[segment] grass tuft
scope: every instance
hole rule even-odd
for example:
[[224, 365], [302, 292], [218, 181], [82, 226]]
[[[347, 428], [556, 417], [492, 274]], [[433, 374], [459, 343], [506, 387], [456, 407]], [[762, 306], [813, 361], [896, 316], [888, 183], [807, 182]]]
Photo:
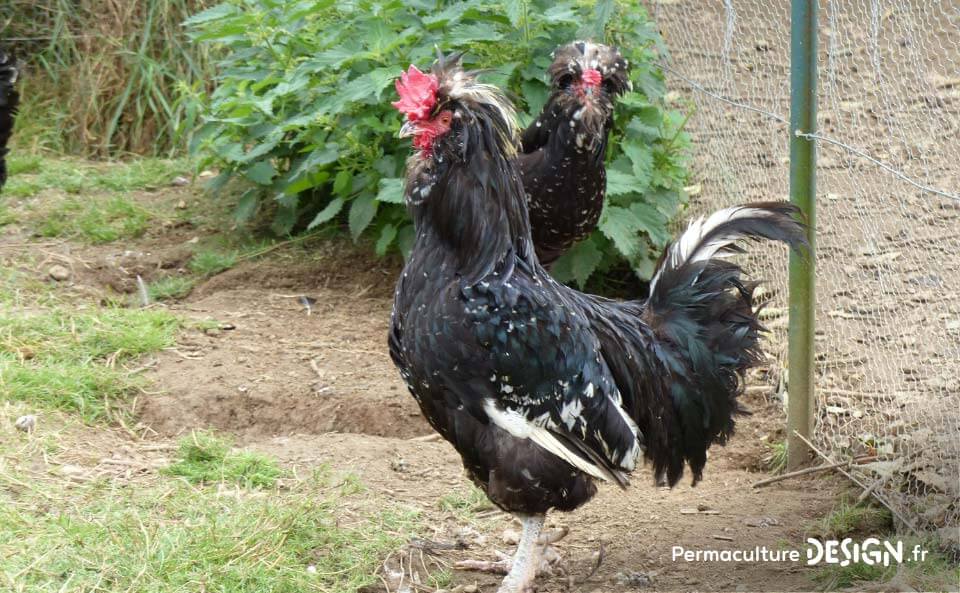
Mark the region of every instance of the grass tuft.
[[206, 432], [195, 432], [180, 441], [177, 461], [164, 470], [166, 474], [186, 478], [190, 483], [205, 484], [220, 482], [229, 482], [238, 484], [246, 488], [272, 488], [283, 473], [275, 461], [262, 455], [247, 451], [233, 451], [229, 440]]
[[782, 474], [786, 468], [788, 459], [787, 443], [785, 439], [771, 444], [771, 449], [769, 455], [766, 459], [767, 465], [770, 472], [775, 475]]
[[221, 251], [210, 249], [199, 251], [193, 255], [189, 263], [190, 270], [202, 276], [213, 276], [234, 266], [238, 260], [238, 253], [235, 251]]
[[4, 187], [4, 194], [13, 197], [32, 197], [46, 190], [59, 190], [69, 194], [77, 194], [95, 192], [127, 192], [141, 190], [151, 190], [168, 186], [174, 177], [189, 172], [191, 167], [185, 161], [147, 158], [123, 162], [99, 164], [65, 158], [46, 158], [30, 155], [11, 157], [8, 183]]
[[378, 582], [376, 574], [386, 556], [400, 547], [416, 530], [416, 514], [390, 507], [352, 518], [345, 527], [335, 514], [341, 501], [328, 499], [326, 492], [307, 489], [263, 497], [244, 493], [224, 497], [212, 489], [196, 488], [178, 480], [155, 486], [127, 487], [108, 483], [66, 489], [60, 504], [31, 504], [19, 498], [15, 504], [0, 505], [0, 557], [4, 558], [5, 585], [13, 590], [46, 593], [65, 591], [141, 592], [196, 591], [299, 593], [306, 591], [352, 592]]
[[119, 403], [125, 400], [140, 384], [137, 378], [122, 368], [122, 363], [173, 345], [175, 332], [180, 326], [179, 320], [168, 312], [160, 310], [134, 310], [108, 308], [93, 312], [67, 312], [56, 309], [29, 315], [0, 313], [0, 398], [29, 402], [44, 408], [77, 412], [87, 423], [109, 418]]
[[459, 490], [444, 495], [437, 501], [437, 505], [440, 510], [454, 513], [460, 515], [466, 515], [493, 508], [493, 506], [483, 491], [471, 485], [469, 490], [465, 492]]
[[148, 286], [148, 293], [151, 299], [155, 301], [159, 301], [180, 299], [187, 296], [194, 286], [194, 280], [190, 278], [178, 276], [169, 276], [152, 281]]
[[828, 515], [824, 517], [813, 527], [811, 535], [824, 539], [840, 539], [858, 533], [873, 535], [889, 531], [892, 526], [892, 515], [888, 509], [867, 504], [851, 504], [845, 496], [833, 511]]
[[104, 200], [87, 198], [83, 200], [69, 199], [55, 206], [44, 213], [44, 218], [37, 228], [38, 234], [45, 237], [79, 237], [92, 243], [97, 244], [138, 237], [148, 229], [151, 218], [151, 214], [125, 197], [115, 196]]

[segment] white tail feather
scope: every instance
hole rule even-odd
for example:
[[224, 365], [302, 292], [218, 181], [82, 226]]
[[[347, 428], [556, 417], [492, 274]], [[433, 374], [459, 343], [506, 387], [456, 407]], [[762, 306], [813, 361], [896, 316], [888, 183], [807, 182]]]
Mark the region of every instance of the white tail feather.
[[732, 231], [727, 234], [717, 236], [707, 244], [702, 244], [703, 238], [721, 225], [737, 219], [746, 218], [776, 218], [777, 213], [764, 209], [740, 206], [736, 206], [717, 211], [705, 218], [701, 217], [692, 221], [677, 241], [671, 245], [663, 262], [651, 280], [649, 292], [653, 292], [664, 269], [674, 269], [688, 263], [707, 261], [715, 257], [722, 257], [729, 254], [726, 249], [742, 237], [742, 233]]

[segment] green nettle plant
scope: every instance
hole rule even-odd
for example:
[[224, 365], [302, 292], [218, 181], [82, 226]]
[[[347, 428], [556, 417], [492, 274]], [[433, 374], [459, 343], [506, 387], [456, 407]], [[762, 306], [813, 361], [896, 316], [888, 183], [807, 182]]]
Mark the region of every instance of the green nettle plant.
[[554, 275], [583, 284], [594, 272], [607, 270], [625, 259], [641, 278], [649, 277], [656, 254], [668, 239], [667, 224], [685, 201], [686, 157], [689, 140], [683, 129], [686, 117], [663, 106], [664, 80], [656, 61], [663, 50], [659, 34], [634, 2], [603, 1], [596, 3], [537, 1], [438, 1], [228, 0], [190, 18], [187, 22], [193, 40], [214, 45], [220, 56], [218, 86], [212, 96], [195, 96], [206, 121], [196, 135], [192, 148], [223, 172], [213, 183], [215, 191], [239, 177], [250, 185], [239, 200], [235, 215], [239, 221], [247, 220], [266, 205], [273, 204], [273, 230], [281, 235], [345, 220], [353, 238], [373, 237], [378, 255], [395, 248], [407, 253], [414, 236], [403, 202], [401, 179], [410, 144], [395, 137], [402, 118], [389, 104], [396, 98], [392, 81], [411, 63], [427, 67], [438, 51], [464, 51], [466, 67], [486, 69], [484, 80], [510, 90], [525, 125], [541, 109], [549, 90], [545, 74], [555, 47], [581, 37], [616, 44], [630, 61], [634, 91], [620, 100], [608, 158], [608, 200], [598, 230], [555, 264]]

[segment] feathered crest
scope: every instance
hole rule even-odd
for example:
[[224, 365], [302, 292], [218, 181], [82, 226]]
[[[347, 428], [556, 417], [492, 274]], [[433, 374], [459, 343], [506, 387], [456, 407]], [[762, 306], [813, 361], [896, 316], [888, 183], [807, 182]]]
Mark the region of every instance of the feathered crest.
[[553, 54], [554, 60], [548, 71], [555, 86], [565, 75], [579, 75], [585, 84], [598, 85], [606, 80], [612, 93], [619, 95], [632, 89], [628, 74], [629, 64], [615, 47], [579, 40], [558, 48]]
[[413, 121], [426, 119], [437, 102], [437, 93], [439, 84], [437, 76], [421, 72], [416, 66], [411, 64], [406, 72], [401, 73], [401, 77], [394, 84], [401, 100], [391, 103], [394, 107], [406, 115], [408, 120]]

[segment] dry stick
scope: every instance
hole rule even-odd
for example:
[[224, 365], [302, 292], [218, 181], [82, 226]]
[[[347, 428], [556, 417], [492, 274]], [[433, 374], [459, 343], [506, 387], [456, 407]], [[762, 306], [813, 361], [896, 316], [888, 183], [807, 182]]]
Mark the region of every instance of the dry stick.
[[[872, 496], [884, 506], [916, 535], [920, 535], [919, 530], [877, 492], [873, 492]], [[832, 459], [819, 449], [805, 437], [795, 430], [793, 434], [803, 442], [815, 453], [827, 462], [834, 463]], [[865, 490], [870, 488], [865, 484], [841, 467], [836, 467], [838, 471]]]
[[599, 548], [596, 561], [590, 572], [578, 582], [573, 583], [575, 584], [583, 584], [590, 580], [598, 571], [604, 561], [605, 553], [605, 547], [602, 538], [599, 543]]
[[828, 464], [802, 469], [761, 480], [752, 484], [752, 488], [758, 488], [791, 478], [800, 476], [829, 470], [844, 466], [850, 465], [852, 461], [841, 462]]

